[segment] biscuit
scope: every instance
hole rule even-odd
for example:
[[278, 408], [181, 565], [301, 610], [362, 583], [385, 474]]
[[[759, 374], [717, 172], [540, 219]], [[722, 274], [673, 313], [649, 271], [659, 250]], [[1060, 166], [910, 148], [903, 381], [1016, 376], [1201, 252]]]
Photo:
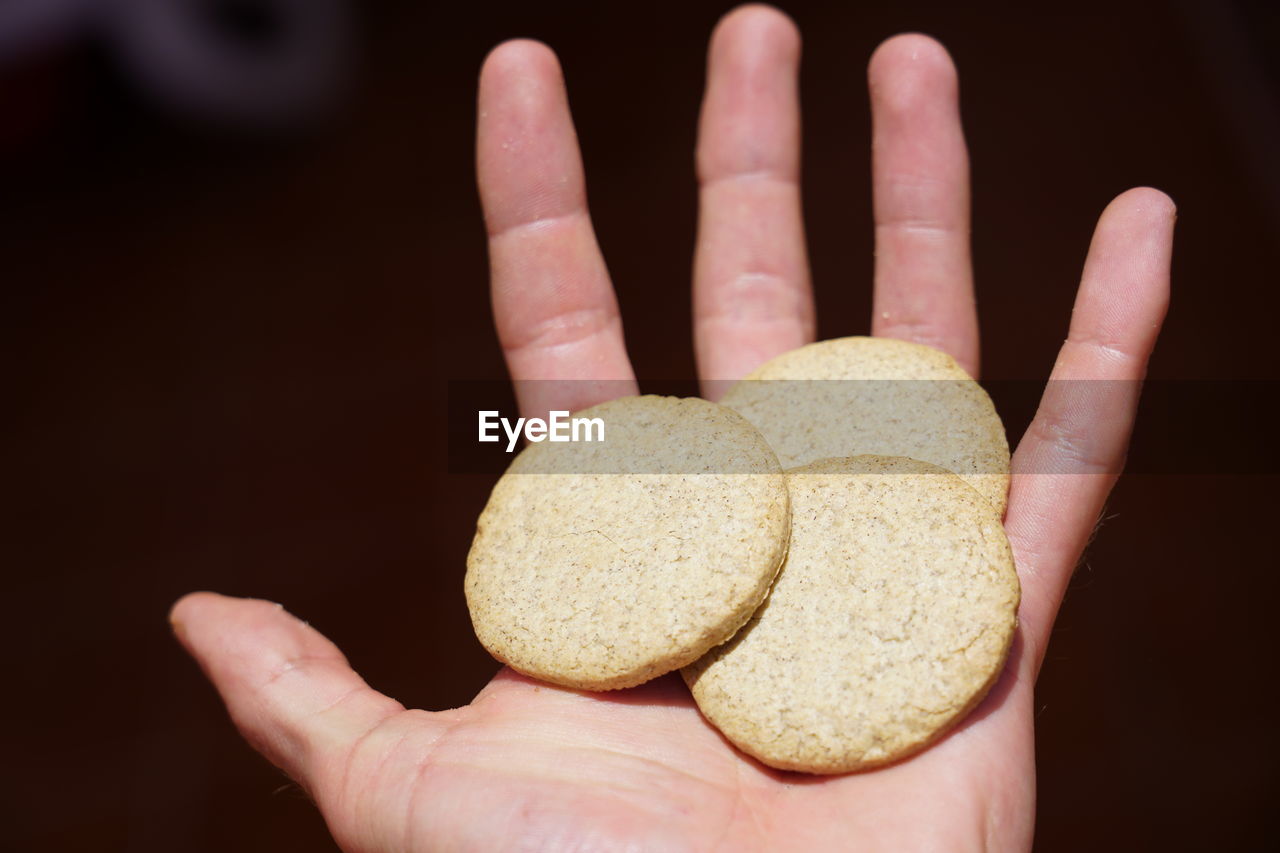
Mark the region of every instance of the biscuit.
[[908, 457], [933, 463], [959, 474], [1003, 515], [1007, 501], [1010, 454], [1004, 427], [987, 393], [947, 354], [923, 345], [887, 338], [851, 337], [812, 344], [777, 356], [731, 387], [720, 402], [743, 414], [763, 432], [786, 469], [821, 459], [869, 454]]
[[829, 774], [868, 769], [906, 757], [933, 742], [979, 702], [1001, 672], [1015, 629], [1020, 587], [1001, 521], [987, 502], [955, 475], [933, 465], [904, 458], [865, 456], [823, 460], [787, 472], [791, 493], [793, 524], [789, 553], [765, 603], [735, 637], [682, 671], [704, 716], [740, 749], [774, 768]]
[[788, 489], [778, 459], [757, 429], [735, 412], [704, 400], [646, 396], [617, 399], [576, 414], [605, 421], [605, 441], [528, 445], [497, 483], [479, 520], [467, 563], [466, 596], [477, 638], [494, 657], [526, 675], [578, 689], [607, 690], [633, 686], [688, 664], [733, 635], [763, 600], [786, 552], [790, 523]]

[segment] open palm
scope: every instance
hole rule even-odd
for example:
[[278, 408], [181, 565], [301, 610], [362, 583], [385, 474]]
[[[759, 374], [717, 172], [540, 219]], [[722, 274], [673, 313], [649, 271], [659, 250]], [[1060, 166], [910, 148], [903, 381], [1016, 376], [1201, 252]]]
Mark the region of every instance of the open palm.
[[[1031, 845], [1034, 811], [1032, 690], [1062, 593], [1123, 461], [1141, 379], [1167, 305], [1173, 205], [1158, 191], [1138, 188], [1112, 201], [1095, 231], [1070, 327], [1052, 378], [1120, 380], [1068, 400], [1053, 382], [1017, 451], [1006, 525], [1024, 589], [1018, 634], [1002, 680], [968, 720], [935, 746], [904, 762], [863, 774], [823, 778], [774, 771], [737, 752], [699, 714], [682, 682], [673, 674], [631, 690], [592, 695], [534, 682], [505, 668], [467, 707], [441, 712], [409, 710], [363, 683], [333, 644], [273, 604], [200, 593], [185, 597], [172, 611], [177, 635], [213, 680], [245, 738], [312, 793], [339, 844], [348, 851], [466, 850], [1023, 849]], [[480, 82], [479, 178], [489, 231], [495, 316], [510, 370], [515, 379], [608, 380], [519, 385], [522, 414], [580, 408], [635, 389], [615, 300], [588, 218], [580, 159], [555, 56], [539, 43], [511, 41], [487, 59]], [[772, 8], [752, 6], [727, 15], [712, 40], [698, 151], [701, 209], [694, 282], [697, 357], [703, 380], [735, 380], [769, 358], [812, 340], [814, 323], [800, 212], [796, 78], [800, 41], [791, 23]], [[926, 37], [908, 34], [883, 43], [871, 61], [876, 244], [873, 333], [926, 343], [948, 352], [976, 376], [978, 347], [968, 243], [968, 163], [958, 115], [956, 73], [943, 47]]]

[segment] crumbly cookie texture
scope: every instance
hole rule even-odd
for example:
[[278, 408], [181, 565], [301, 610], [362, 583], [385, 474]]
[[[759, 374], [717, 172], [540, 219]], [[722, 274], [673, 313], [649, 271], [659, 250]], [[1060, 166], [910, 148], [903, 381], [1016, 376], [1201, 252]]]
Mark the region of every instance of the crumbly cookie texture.
[[1004, 427], [986, 391], [947, 354], [927, 346], [888, 338], [850, 337], [810, 344], [775, 357], [729, 389], [721, 402], [744, 415], [763, 432], [786, 469], [821, 459], [869, 454], [910, 457], [935, 464], [961, 475], [1003, 516], [1007, 501], [1010, 453]]
[[739, 748], [774, 768], [820, 773], [839, 773], [870, 768], [904, 758], [933, 742], [977, 704], [1000, 674], [1015, 631], [1020, 587], [1001, 521], [988, 502], [956, 475], [928, 463], [899, 457], [864, 456], [822, 460], [787, 472], [794, 518], [789, 553], [767, 600], [735, 637], [682, 671], [703, 714]]
[[498, 482], [479, 521], [467, 563], [466, 597], [477, 636], [495, 658], [530, 676], [578, 689], [609, 690], [633, 686], [690, 663], [734, 634], [764, 599], [786, 551], [791, 521], [786, 479], [773, 451], [756, 428], [735, 412], [704, 400], [647, 396], [618, 399], [580, 412], [575, 416], [603, 419], [606, 439], [598, 443], [530, 444]]

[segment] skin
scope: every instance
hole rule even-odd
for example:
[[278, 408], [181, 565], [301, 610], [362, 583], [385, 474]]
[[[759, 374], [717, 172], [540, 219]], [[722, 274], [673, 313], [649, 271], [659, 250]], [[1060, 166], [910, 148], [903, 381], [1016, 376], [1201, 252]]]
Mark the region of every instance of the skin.
[[[675, 675], [623, 692], [591, 695], [539, 684], [505, 669], [466, 707], [440, 712], [408, 710], [364, 683], [333, 644], [276, 605], [197, 592], [178, 601], [170, 615], [177, 635], [216, 686], [243, 736], [313, 796], [338, 843], [347, 851], [472, 850], [1019, 850], [1030, 848], [1034, 821], [1033, 688], [1061, 597], [1123, 462], [1141, 378], [1167, 307], [1174, 206], [1164, 194], [1140, 187], [1115, 198], [1097, 222], [1065, 343], [1051, 375], [1057, 379], [1117, 379], [1091, 400], [1069, 406], [1051, 388], [1016, 452], [1007, 524], [1023, 587], [1020, 626], [1008, 666], [989, 696], [962, 725], [921, 755], [870, 773], [825, 778], [775, 772], [737, 752], [703, 720]], [[575, 409], [636, 390], [615, 298], [587, 213], [581, 164], [558, 64], [549, 48], [516, 40], [497, 47], [486, 60], [479, 85], [478, 181], [489, 231], [495, 318], [511, 374], [518, 379], [592, 379], [601, 384], [525, 383], [520, 403], [526, 417], [554, 408]], [[786, 16], [768, 7], [746, 6], [726, 15], [712, 37], [697, 156], [701, 206], [694, 274], [697, 358], [704, 381], [736, 379], [772, 356], [813, 340], [814, 318], [802, 232], [799, 187], [798, 34]], [[877, 252], [872, 333], [927, 343], [949, 352], [976, 376], [978, 341], [969, 257], [968, 162], [958, 115], [956, 73], [945, 48], [925, 36], [903, 34], [881, 44], [869, 63]]]

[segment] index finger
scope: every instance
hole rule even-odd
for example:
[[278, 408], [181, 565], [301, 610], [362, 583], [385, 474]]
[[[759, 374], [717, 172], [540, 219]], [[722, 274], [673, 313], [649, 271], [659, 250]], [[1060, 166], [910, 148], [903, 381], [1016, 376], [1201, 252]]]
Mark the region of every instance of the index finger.
[[626, 354], [617, 302], [588, 214], [583, 170], [559, 64], [550, 49], [537, 42], [518, 40], [499, 45], [487, 58], [480, 77], [477, 140], [478, 183], [489, 237], [492, 301], [498, 334], [524, 416], [543, 416], [551, 409], [577, 410], [612, 397], [635, 393], [634, 374]]

